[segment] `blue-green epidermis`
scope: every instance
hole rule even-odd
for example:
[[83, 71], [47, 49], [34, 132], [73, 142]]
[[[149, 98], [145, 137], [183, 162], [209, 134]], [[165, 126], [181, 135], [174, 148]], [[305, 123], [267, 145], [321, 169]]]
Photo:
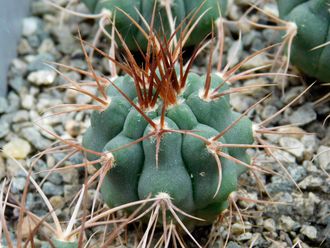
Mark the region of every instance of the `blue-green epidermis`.
[[291, 62], [307, 75], [314, 77], [324, 82], [330, 82], [330, 65], [329, 61], [330, 55], [330, 46], [326, 46], [314, 49], [330, 40], [330, 14], [329, 10], [330, 0], [277, 0], [278, 4], [280, 17], [288, 21], [292, 27], [292, 23], [296, 29], [296, 34], [293, 40], [290, 54]]
[[[146, 198], [150, 195], [156, 196], [161, 192], [167, 193], [172, 199], [174, 205], [192, 215], [208, 220], [202, 224], [212, 222], [216, 216], [228, 207], [228, 195], [237, 189], [237, 177], [247, 169], [243, 166], [223, 157], [219, 157], [222, 168], [222, 180], [219, 192], [215, 195], [219, 180], [218, 166], [213, 154], [205, 142], [191, 135], [174, 132], [162, 133], [158, 154], [158, 163], [156, 163], [156, 137], [152, 136], [136, 144], [112, 152], [114, 163], [113, 167], [106, 175], [101, 190], [105, 202], [110, 206], [116, 206]], [[206, 100], [201, 97], [204, 87], [205, 78], [193, 73], [189, 73], [185, 88], [180, 95], [176, 104], [167, 108], [165, 118], [165, 128], [175, 130], [188, 130], [207, 139], [214, 137], [235, 121], [241, 115], [231, 109], [228, 94], [215, 100]], [[88, 149], [106, 153], [133, 142], [155, 130], [136, 109], [113, 87], [109, 86], [107, 91], [110, 101], [109, 107], [101, 112], [94, 111], [91, 118], [91, 125], [84, 135], [83, 146]], [[221, 137], [218, 142], [225, 144], [253, 144], [252, 122], [244, 116], [240, 121]], [[132, 101], [136, 98], [136, 89], [130, 76], [118, 77], [115, 83]], [[250, 160], [246, 153], [246, 148], [221, 148], [221, 152], [225, 153], [249, 164]], [[211, 89], [221, 84], [220, 92], [230, 89], [227, 83], [222, 84], [222, 78], [212, 73], [211, 80]], [[159, 100], [159, 108], [145, 112], [155, 123], [159, 123], [161, 111], [161, 100]], [[87, 159], [92, 160], [100, 159], [99, 157], [90, 153]]]
[[[136, 0], [82, 0], [92, 13], [98, 14], [103, 11], [106, 11], [114, 16], [115, 12], [115, 25], [127, 45], [131, 51], [140, 49], [138, 48], [146, 49], [146, 38], [132, 22], [127, 16], [129, 16], [145, 30], [149, 30], [140, 16], [140, 15], [144, 17], [146, 22], [150, 25], [151, 23], [154, 3], [157, 2], [154, 21], [154, 32], [162, 36], [163, 32], [169, 37], [174, 30], [170, 29], [165, 8], [161, 3], [161, 1], [154, 1], [150, 0], [146, 1]], [[185, 45], [192, 46], [197, 44], [212, 31], [212, 24], [220, 17], [220, 11], [223, 17], [227, 8], [227, 0], [171, 0], [171, 9], [172, 15], [175, 20], [176, 25], [178, 25], [185, 20], [188, 16], [192, 17], [192, 14], [199, 9], [198, 13], [192, 21], [196, 21], [203, 13], [203, 16], [195, 27]], [[121, 42], [119, 40], [117, 45], [121, 46]], [[126, 14], [122, 13], [123, 10]]]

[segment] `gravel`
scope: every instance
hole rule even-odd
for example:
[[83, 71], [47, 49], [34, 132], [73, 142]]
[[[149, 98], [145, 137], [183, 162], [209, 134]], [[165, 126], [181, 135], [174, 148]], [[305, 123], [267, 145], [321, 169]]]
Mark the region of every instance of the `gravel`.
[[25, 140], [19, 138], [15, 138], [3, 146], [3, 151], [6, 156], [11, 157], [17, 159], [25, 159], [27, 156], [31, 151], [31, 145]]
[[27, 79], [32, 83], [36, 85], [49, 85], [54, 83], [56, 77], [56, 73], [55, 71], [43, 70], [38, 70], [40, 71], [36, 71], [32, 72], [29, 74]]
[[[312, 88], [312, 93], [303, 97], [271, 121], [268, 126], [282, 126], [279, 131], [287, 134], [281, 135], [266, 134], [259, 136], [273, 146], [281, 146], [285, 149], [272, 149], [273, 157], [268, 155], [261, 149], [252, 152], [257, 164], [274, 172], [266, 175], [255, 172], [259, 180], [247, 174], [241, 175], [239, 194], [253, 200], [247, 201], [239, 200], [237, 204], [244, 216], [244, 222], [238, 216], [234, 216], [227, 247], [260, 247], [291, 247], [299, 241], [300, 247], [330, 247], [330, 176], [330, 128], [328, 124], [322, 125], [325, 115], [321, 108], [314, 107], [313, 102], [320, 97]], [[11, 157], [16, 158], [26, 170], [31, 168], [33, 177], [40, 184], [50, 170], [66, 156], [64, 152], [49, 153], [34, 163], [32, 156], [43, 150], [50, 148], [55, 140], [53, 133], [63, 138], [81, 140], [82, 136], [89, 124], [89, 112], [75, 113], [45, 117], [53, 114], [52, 106], [65, 103], [77, 104], [87, 104], [92, 103], [90, 98], [69, 89], [50, 88], [66, 84], [66, 80], [58, 74], [44, 62], [56, 62], [87, 70], [87, 65], [83, 58], [79, 42], [75, 38], [78, 24], [83, 37], [90, 42], [94, 39], [95, 28], [90, 21], [68, 15], [63, 16], [63, 25], [59, 26], [60, 13], [51, 6], [42, 1], [36, 0], [31, 3], [32, 16], [23, 19], [23, 34], [17, 48], [18, 56], [12, 62], [8, 74], [9, 92], [7, 97], [0, 97], [0, 143], [4, 152], [0, 155], [0, 181], [6, 177], [12, 180], [11, 196], [20, 201], [27, 177]], [[305, 89], [298, 79], [290, 78], [286, 84], [284, 96], [281, 87], [266, 87], [241, 94], [231, 94], [231, 102], [236, 110], [242, 112], [270, 91], [272, 95], [267, 102], [260, 103], [248, 116], [257, 123], [271, 116], [292, 100]], [[70, 204], [84, 183], [84, 169], [71, 169], [51, 173], [41, 186], [62, 222], [68, 221], [73, 211]], [[245, 56], [268, 44], [278, 42], [278, 33], [274, 31], [257, 29], [247, 23], [243, 24], [242, 43], [239, 47], [240, 53], [234, 58], [239, 62]], [[42, 218], [49, 212], [36, 190], [31, 185], [26, 206]], [[228, 24], [225, 50], [233, 54], [237, 43], [238, 30], [235, 25]], [[250, 0], [232, 0], [233, 7], [230, 11], [230, 17], [235, 20], [249, 7]], [[243, 65], [243, 70], [270, 64], [270, 57], [262, 54]], [[228, 224], [225, 220], [217, 230], [216, 244], [220, 247], [225, 243]], [[106, 60], [96, 56], [93, 60], [97, 72], [107, 74]], [[82, 163], [84, 159], [83, 154], [76, 154], [57, 166], [65, 166]], [[244, 86], [273, 83], [272, 79], [262, 79], [239, 82], [234, 86]], [[85, 80], [85, 77], [76, 72], [61, 68], [64, 75], [76, 81]], [[90, 211], [95, 193], [96, 184], [88, 190], [89, 198], [86, 205]], [[10, 233], [15, 241], [14, 229], [17, 219], [12, 217], [8, 218]], [[277, 14], [274, 1], [268, 1], [264, 8], [268, 12]], [[266, 21], [265, 17], [253, 12], [253, 21]], [[35, 238], [40, 247], [47, 244], [41, 235]], [[202, 54], [197, 60], [203, 67], [208, 58]], [[72, 8], [87, 12], [81, 4], [73, 3]], [[89, 166], [86, 173], [93, 176], [96, 171], [94, 167]], [[96, 88], [85, 86], [89, 91], [96, 93]], [[94, 228], [91, 232], [98, 232], [102, 233], [103, 229]], [[105, 42], [100, 45], [106, 52], [107, 47]], [[68, 0], [62, 0], [60, 4], [64, 5]], [[291, 176], [295, 183], [289, 179], [287, 173]], [[288, 172], [283, 172], [282, 165]], [[24, 229], [25, 236], [29, 229]], [[261, 204], [268, 200], [269, 204]], [[271, 199], [266, 197], [269, 192]], [[290, 125], [296, 123], [299, 127]], [[38, 128], [40, 124], [44, 129]]]
[[312, 104], [308, 103], [309, 104], [304, 104], [304, 105], [300, 107], [296, 110], [288, 117], [291, 124], [296, 124], [302, 126], [303, 126], [310, 123], [315, 120], [316, 120], [317, 116], [316, 112], [315, 112]]

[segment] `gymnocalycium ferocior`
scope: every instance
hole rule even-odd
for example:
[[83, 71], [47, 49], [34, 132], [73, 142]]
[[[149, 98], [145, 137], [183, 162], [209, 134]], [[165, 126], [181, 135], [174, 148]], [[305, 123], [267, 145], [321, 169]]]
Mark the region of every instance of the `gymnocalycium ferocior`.
[[[180, 39], [177, 47], [172, 50], [168, 40], [159, 39], [151, 32], [143, 66], [138, 64], [126, 46], [126, 63], [122, 64], [103, 53], [128, 75], [118, 77], [114, 80], [106, 79], [108, 84], [105, 88], [98, 86], [103, 99], [100, 108], [92, 113], [90, 126], [84, 135], [83, 144], [91, 164], [99, 165], [100, 170], [108, 171], [102, 179], [101, 192], [105, 201], [111, 208], [150, 197], [158, 199], [152, 206], [157, 213], [161, 207], [165, 207], [164, 211], [171, 215], [170, 221], [189, 226], [209, 224], [228, 206], [229, 195], [237, 189], [237, 178], [248, 167], [259, 168], [250, 165], [251, 161], [246, 152], [246, 147], [253, 147], [254, 141], [252, 123], [248, 118], [232, 110], [229, 100], [229, 94], [233, 92], [229, 84], [218, 75], [211, 73], [211, 62], [205, 76], [200, 76], [189, 71], [198, 52], [198, 48], [185, 67], [183, 63], [182, 51], [174, 52], [182, 48]], [[149, 220], [157, 223], [157, 217], [153, 216]], [[119, 32], [120, 39], [124, 42]]]
[[291, 25], [296, 27], [296, 31], [292, 42], [290, 58], [292, 63], [305, 73], [310, 76], [317, 78], [322, 81], [326, 82], [330, 82], [330, 66], [329, 62], [330, 54], [330, 47], [326, 45], [330, 42], [330, 34], [329, 30], [330, 22], [330, 12], [329, 10], [330, 0], [293, 0], [289, 1], [283, 0], [277, 0], [278, 4], [280, 17], [291, 23]]
[[[173, 199], [173, 203], [181, 209], [195, 216], [212, 221], [223, 210], [227, 207], [227, 199], [229, 194], [237, 189], [237, 178], [245, 169], [244, 164], [251, 164], [244, 148], [232, 148], [230, 144], [249, 144], [253, 143], [252, 130], [252, 123], [248, 118], [244, 118], [228, 131], [224, 132], [229, 125], [241, 115], [231, 110], [228, 97], [213, 98], [210, 91], [223, 84], [219, 92], [223, 92], [229, 89], [228, 85], [222, 82], [222, 79], [214, 74], [201, 77], [192, 73], [187, 74], [180, 80], [174, 71], [169, 72], [166, 68], [163, 77], [156, 76], [156, 71], [152, 72], [154, 78], [150, 79], [156, 83], [159, 79], [162, 83], [158, 85], [147, 85], [148, 79], [140, 85], [127, 76], [117, 78], [106, 92], [110, 103], [109, 107], [102, 112], [95, 111], [91, 118], [91, 126], [85, 134], [83, 144], [85, 148], [107, 154], [100, 159], [105, 163], [112, 161], [112, 168], [105, 178], [101, 190], [104, 198], [109, 206], [116, 206], [146, 198], [150, 193], [155, 196], [161, 193], [166, 193]], [[92, 160], [99, 158], [92, 154], [87, 157]], [[243, 161], [236, 165], [235, 160]], [[209, 82], [205, 88], [204, 81]], [[132, 108], [131, 103], [137, 106]]]
[[91, 12], [97, 15], [103, 12], [109, 14], [110, 18], [113, 18], [116, 12], [114, 22], [116, 27], [125, 39], [125, 41], [131, 51], [146, 48], [147, 39], [137, 27], [138, 26], [132, 24], [132, 20], [139, 24], [145, 30], [147, 30], [145, 23], [151, 23], [154, 7], [156, 7], [156, 11], [154, 31], [159, 33], [168, 35], [173, 34], [177, 24], [181, 24], [189, 16], [195, 15], [194, 21], [200, 18], [197, 26], [195, 26], [185, 45], [197, 45], [205, 36], [211, 32], [212, 27], [212, 23], [218, 19], [221, 11], [222, 15], [226, 14], [227, 0], [152, 0], [148, 1], [138, 0], [127, 0], [123, 1], [117, 0], [82, 0]]

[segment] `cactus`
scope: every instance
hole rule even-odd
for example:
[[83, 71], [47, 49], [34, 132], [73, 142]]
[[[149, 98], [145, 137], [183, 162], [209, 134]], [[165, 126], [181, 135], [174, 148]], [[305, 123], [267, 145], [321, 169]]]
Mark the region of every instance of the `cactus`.
[[[227, 0], [199, 0], [195, 1], [185, 0], [156, 0], [156, 16], [154, 26], [154, 31], [162, 34], [164, 32], [168, 36], [174, 32], [176, 24], [184, 23], [185, 18], [190, 14], [191, 15], [196, 11], [198, 12], [196, 16], [192, 21], [198, 19], [204, 11], [206, 11], [205, 15], [199, 20], [198, 24], [194, 29], [187, 42], [185, 45], [197, 45], [205, 36], [211, 32], [213, 20], [214, 21], [219, 18], [219, 11], [221, 8], [221, 13], [224, 15], [227, 5]], [[125, 42], [131, 50], [138, 50], [139, 47], [145, 49], [146, 47], [147, 39], [132, 22], [131, 18], [146, 30], [148, 30], [141, 17], [142, 15], [146, 22], [150, 24], [152, 19], [153, 9], [155, 1], [130, 0], [124, 1], [106, 0], [104, 1], [96, 0], [82, 0], [91, 12], [97, 14], [103, 11], [109, 11], [113, 15], [116, 11], [115, 22], [115, 26], [125, 38]], [[119, 47], [121, 46], [119, 42]]]
[[[92, 112], [91, 123], [83, 138], [83, 146], [88, 151], [87, 158], [99, 167], [110, 167], [104, 179], [101, 192], [105, 201], [111, 208], [150, 197], [167, 196], [175, 206], [188, 214], [206, 220], [198, 224], [211, 223], [228, 205], [228, 197], [237, 187], [237, 178], [250, 165], [250, 160], [245, 151], [245, 145], [253, 144], [252, 122], [246, 117], [232, 110], [229, 100], [230, 85], [222, 80], [219, 75], [210, 73], [210, 66], [206, 75], [200, 76], [189, 71], [191, 64], [184, 72], [184, 66], [180, 62], [175, 72], [173, 68], [177, 61], [165, 47], [152, 51], [158, 54], [146, 61], [145, 67], [139, 67], [132, 56], [128, 56], [130, 68], [121, 66], [129, 75], [119, 77], [113, 81], [109, 79], [109, 84], [102, 94], [108, 100], [103, 109]], [[186, 225], [195, 225], [196, 221], [189, 218], [183, 218]]]
[[325, 82], [330, 82], [330, 66], [329, 62], [330, 52], [330, 47], [326, 45], [330, 39], [329, 27], [330, 23], [329, 0], [293, 0], [289, 1], [285, 0], [277, 0], [278, 4], [280, 17], [289, 22], [291, 26], [296, 28], [292, 42], [291, 51], [289, 55], [291, 62], [295, 65], [302, 71], [308, 75]]

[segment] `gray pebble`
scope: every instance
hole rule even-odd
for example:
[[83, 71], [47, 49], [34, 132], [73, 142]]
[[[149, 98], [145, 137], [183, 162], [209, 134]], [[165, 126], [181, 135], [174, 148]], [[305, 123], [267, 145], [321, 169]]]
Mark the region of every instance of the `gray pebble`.
[[230, 102], [234, 109], [240, 112], [244, 112], [247, 109], [252, 105], [256, 102], [255, 101], [252, 97], [240, 95], [241, 94], [233, 94], [231, 95], [230, 96]]
[[17, 51], [19, 55], [24, 55], [33, 53], [33, 50], [28, 41], [29, 40], [22, 38], [17, 48]]
[[307, 173], [306, 168], [302, 166], [292, 165], [287, 168], [287, 169], [295, 182], [298, 182], [302, 180], [302, 179], [306, 177]]
[[29, 120], [29, 115], [28, 111], [24, 110], [20, 110], [16, 112], [13, 119], [13, 122], [16, 123], [24, 122]]
[[50, 182], [45, 182], [42, 187], [43, 192], [47, 195], [52, 195], [50, 196], [58, 195], [62, 195], [64, 192], [63, 186], [59, 186], [54, 184]]
[[287, 151], [293, 155], [298, 159], [302, 159], [304, 152], [305, 148], [303, 144], [297, 139], [290, 137], [285, 136], [281, 138], [280, 138], [279, 142], [281, 146], [285, 148], [286, 150]]
[[8, 113], [10, 113], [18, 110], [20, 106], [20, 99], [18, 95], [12, 91], [10, 93], [9, 91], [8, 98], [8, 107], [6, 111]]
[[268, 231], [272, 232], [276, 231], [276, 226], [275, 221], [271, 218], [267, 219], [266, 219], [263, 224], [264, 228]]
[[267, 184], [266, 187], [268, 191], [268, 192], [272, 193], [287, 192], [292, 192], [294, 185], [290, 180], [285, 177], [281, 176], [272, 176], [271, 181], [271, 183]]
[[48, 176], [47, 181], [48, 181], [57, 185], [59, 185], [63, 182], [63, 178], [61, 174], [57, 172], [54, 172], [52, 173]]
[[53, 62], [55, 59], [53, 55], [49, 53], [43, 53], [35, 56], [30, 56], [28, 59], [29, 64], [27, 68], [29, 72], [49, 70], [47, 71], [53, 71], [49, 66], [44, 63], [49, 62]]
[[24, 190], [26, 182], [26, 178], [21, 177], [17, 177], [12, 179], [12, 183], [11, 192], [15, 194], [19, 193], [19, 192]]
[[9, 86], [15, 90], [16, 92], [20, 92], [25, 85], [26, 87], [27, 81], [20, 76], [15, 76], [14, 78], [10, 79], [9, 80]]
[[5, 113], [7, 110], [8, 106], [8, 102], [6, 98], [4, 97], [0, 97], [0, 114]]
[[309, 175], [302, 181], [298, 184], [300, 188], [305, 189], [311, 189], [320, 188], [322, 186], [323, 182], [322, 178], [311, 175]]
[[301, 126], [303, 126], [307, 124], [312, 122], [312, 121], [316, 120], [317, 116], [312, 104], [307, 103], [300, 107], [296, 110], [288, 117], [291, 124], [297, 124]]
[[231, 241], [229, 243], [228, 241], [227, 248], [241, 248], [241, 246], [236, 243], [237, 242]]
[[27, 163], [23, 160], [18, 160], [17, 162], [11, 159], [7, 159], [6, 162], [6, 168], [8, 177], [13, 177], [24, 176], [22, 177], [26, 176], [22, 169], [20, 167], [17, 163], [19, 163], [23, 165]]
[[22, 34], [27, 37], [28, 37], [36, 33], [40, 27], [40, 19], [35, 17], [28, 17], [23, 19], [22, 28]]
[[41, 42], [41, 40], [39, 36], [37, 35], [30, 35], [32, 36], [27, 37], [28, 42], [31, 47], [35, 49], [36, 49], [40, 46]]
[[247, 34], [243, 36], [242, 41], [244, 46], [250, 46], [252, 44], [253, 40], [257, 38], [257, 36], [260, 40], [260, 32], [258, 32], [254, 30], [251, 30], [253, 31], [247, 33]]
[[313, 156], [319, 145], [319, 141], [316, 135], [304, 135], [301, 140], [301, 141], [304, 145], [305, 146], [304, 157], [305, 160], [312, 160]]
[[295, 159], [296, 160], [294, 156], [293, 156], [289, 153], [283, 150], [275, 150], [273, 153], [274, 156], [281, 162], [285, 164], [290, 164], [295, 163]]
[[33, 108], [34, 104], [34, 96], [30, 95], [31, 94], [27, 94], [23, 96], [22, 97], [22, 101], [21, 103], [23, 108], [28, 109], [29, 109], [29, 110]]
[[0, 121], [0, 138], [2, 138], [6, 136], [9, 132], [10, 131], [9, 127], [9, 123], [5, 121], [1, 118]]
[[62, 177], [64, 182], [74, 184], [78, 184], [79, 180], [79, 177], [78, 170], [73, 168], [71, 169], [66, 169], [65, 171], [61, 172]]
[[56, 77], [56, 73], [55, 71], [45, 70], [41, 70], [39, 71], [31, 72], [28, 76], [28, 80], [32, 83], [36, 85], [49, 85], [54, 83]]
[[270, 29], [264, 29], [262, 32], [262, 34], [268, 45], [269, 44], [273, 44], [275, 43], [280, 42], [280, 38], [281, 38], [277, 31]]
[[43, 54], [55, 54], [56, 52], [55, 45], [52, 39], [48, 38], [44, 39], [38, 49], [38, 53]]
[[46, 2], [42, 1], [32, 1], [31, 6], [31, 14], [34, 15], [41, 15], [45, 14], [54, 13], [56, 11], [55, 8]]
[[[304, 89], [304, 87], [302, 86], [298, 86], [294, 87], [290, 87], [285, 93], [282, 97], [281, 100], [284, 104], [288, 104], [289, 103], [297, 97]], [[295, 103], [302, 103], [303, 101], [303, 99], [301, 98]]]
[[294, 203], [295, 211], [305, 218], [307, 219], [311, 218], [315, 215], [315, 211], [316, 205], [320, 203], [320, 200], [318, 196], [311, 192], [309, 192], [307, 198], [306, 196], [298, 195], [295, 196]]
[[72, 54], [73, 51], [77, 48], [77, 44], [72, 33], [71, 32], [69, 27], [67, 26], [61, 26], [63, 27], [56, 26], [52, 32], [52, 33], [55, 37], [59, 43], [58, 47], [57, 45], [58, 50], [66, 54]]
[[11, 64], [10, 71], [13, 75], [20, 76], [25, 75], [25, 74], [27, 71], [27, 63], [20, 59], [16, 58], [12, 60]]
[[321, 168], [325, 170], [330, 170], [330, 147], [328, 146], [320, 146], [317, 152], [318, 156], [318, 161]]
[[317, 229], [315, 227], [308, 225], [303, 225], [300, 231], [300, 232], [308, 238], [312, 240], [316, 239], [317, 237]]
[[72, 199], [79, 191], [81, 187], [80, 185], [64, 185], [64, 197], [65, 201], [69, 201], [72, 200]]
[[27, 209], [31, 210], [33, 209], [35, 204], [34, 193], [28, 193], [27, 196], [25, 206]]
[[252, 233], [248, 232], [247, 232], [245, 233], [244, 233], [235, 238], [236, 240], [241, 241], [251, 240], [252, 236]]
[[42, 137], [42, 136], [38, 130], [34, 127], [28, 127], [21, 130], [21, 132], [22, 136], [32, 144], [33, 146], [39, 150], [43, 150], [50, 146], [51, 142], [48, 140]]
[[300, 226], [299, 223], [298, 223], [295, 221], [289, 216], [282, 215], [284, 216], [281, 216], [279, 220], [280, 220], [280, 225], [281, 229], [287, 232], [294, 230], [293, 231], [297, 230]]
[[[275, 106], [271, 105], [266, 105], [263, 109], [262, 114], [261, 112], [261, 117], [264, 119], [266, 119], [276, 113], [278, 110]], [[279, 115], [278, 117], [277, 117], [273, 119], [272, 118], [272, 122], [277, 122], [280, 117]]]

